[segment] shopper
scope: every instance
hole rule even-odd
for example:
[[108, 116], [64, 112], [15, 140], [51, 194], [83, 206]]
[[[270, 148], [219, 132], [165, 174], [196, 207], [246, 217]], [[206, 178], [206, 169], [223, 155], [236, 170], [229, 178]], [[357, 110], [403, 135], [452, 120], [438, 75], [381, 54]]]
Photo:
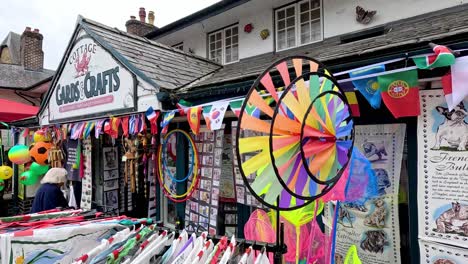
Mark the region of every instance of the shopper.
[[37, 190], [34, 201], [32, 206], [31, 213], [35, 213], [60, 207], [64, 208], [68, 207], [68, 203], [61, 190], [61, 187], [66, 183], [67, 179], [67, 171], [62, 168], [51, 168], [46, 174], [41, 181], [41, 187]]

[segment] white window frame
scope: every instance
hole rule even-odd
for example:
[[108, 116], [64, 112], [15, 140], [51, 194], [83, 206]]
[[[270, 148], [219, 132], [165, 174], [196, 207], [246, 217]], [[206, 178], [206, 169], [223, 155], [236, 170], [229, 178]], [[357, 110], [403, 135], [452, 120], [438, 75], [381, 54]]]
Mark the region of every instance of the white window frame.
[[[214, 31], [208, 34], [207, 39], [207, 57], [209, 60], [213, 60], [211, 57], [210, 42], [210, 38], [211, 36], [216, 34], [221, 33], [221, 64], [225, 65], [234, 63], [239, 62], [240, 58], [240, 34], [239, 25], [237, 24], [233, 24], [235, 25], [228, 26], [219, 30]], [[237, 28], [237, 60], [234, 61], [226, 62], [226, 31], [228, 30], [232, 30], [233, 28]], [[231, 47], [233, 46], [231, 40]]]
[[[168, 203], [169, 199], [164, 195], [162, 190], [161, 189], [160, 196], [160, 202], [161, 200], [160, 207], [160, 213], [161, 211], [160, 217], [164, 224], [164, 226], [174, 229], [176, 228], [176, 226], [168, 221]], [[176, 214], [177, 212], [177, 207], [176, 209]]]
[[180, 43], [173, 45], [172, 48], [178, 49], [183, 51], [184, 49], [184, 42], [180, 42]]
[[[305, 2], [309, 2], [312, 0], [304, 0], [295, 2], [274, 10], [274, 20], [275, 42], [275, 51], [283, 51], [303, 46], [323, 41], [324, 32], [323, 21], [323, 0], [319, 0], [320, 4], [319, 10], [320, 12], [320, 39], [305, 43], [301, 45], [301, 32], [300, 25], [301, 27], [300, 16], [300, 5]], [[279, 49], [278, 40], [279, 40], [278, 35], [278, 12], [285, 10], [293, 6], [295, 7], [295, 45], [290, 47], [282, 48], [284, 49]], [[310, 9], [309, 12], [313, 10], [315, 9]], [[285, 29], [287, 26], [285, 23]], [[287, 37], [286, 42], [287, 44]]]

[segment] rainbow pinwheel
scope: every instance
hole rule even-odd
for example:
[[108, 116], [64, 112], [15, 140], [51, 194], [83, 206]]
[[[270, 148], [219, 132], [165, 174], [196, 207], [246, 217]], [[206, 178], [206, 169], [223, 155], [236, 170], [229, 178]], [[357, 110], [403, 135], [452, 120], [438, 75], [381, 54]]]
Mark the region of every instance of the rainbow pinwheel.
[[[239, 169], [251, 193], [265, 205], [271, 208], [281, 210], [292, 210], [306, 205], [330, 191], [341, 176], [350, 158], [353, 141], [354, 128], [348, 103], [337, 83], [319, 62], [307, 57], [290, 57], [275, 63], [260, 75], [249, 91], [239, 114], [239, 126], [237, 138], [237, 151], [238, 159], [243, 161]], [[255, 106], [258, 111], [247, 111], [246, 105]], [[248, 184], [247, 177], [255, 179], [252, 184]]]

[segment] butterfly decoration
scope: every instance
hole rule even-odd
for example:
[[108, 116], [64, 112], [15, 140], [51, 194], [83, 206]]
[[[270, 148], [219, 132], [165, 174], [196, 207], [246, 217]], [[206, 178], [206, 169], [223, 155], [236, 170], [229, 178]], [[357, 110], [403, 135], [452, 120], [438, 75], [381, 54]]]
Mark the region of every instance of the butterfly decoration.
[[366, 10], [360, 6], [357, 6], [356, 9], [356, 21], [363, 24], [369, 24], [375, 15], [376, 15], [377, 11], [372, 11]]

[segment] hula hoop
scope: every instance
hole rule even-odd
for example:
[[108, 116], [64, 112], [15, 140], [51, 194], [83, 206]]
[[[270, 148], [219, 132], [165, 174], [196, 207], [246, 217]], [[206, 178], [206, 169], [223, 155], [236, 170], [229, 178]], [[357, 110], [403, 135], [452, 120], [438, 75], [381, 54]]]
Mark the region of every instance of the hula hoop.
[[[158, 161], [159, 173], [158, 177], [160, 185], [161, 186], [166, 197], [175, 202], [183, 202], [189, 199], [197, 187], [200, 180], [198, 176], [199, 162], [198, 152], [195, 143], [189, 133], [179, 129], [175, 129], [166, 134], [163, 140], [163, 144], [159, 145], [158, 156]], [[165, 146], [170, 135], [175, 133], [180, 133], [185, 136], [189, 143], [192, 153], [192, 163], [191, 161], [189, 172], [184, 179], [184, 181], [188, 179], [192, 174], [193, 175], [191, 184], [188, 188], [186, 192], [182, 194], [176, 194], [172, 193], [170, 189], [164, 182], [164, 172], [167, 168], [166, 164], [166, 160], [163, 160], [165, 156], [163, 153], [163, 146]], [[179, 180], [175, 182], [183, 182]], [[172, 175], [171, 179], [174, 179]], [[172, 174], [168, 175], [171, 176]]]

